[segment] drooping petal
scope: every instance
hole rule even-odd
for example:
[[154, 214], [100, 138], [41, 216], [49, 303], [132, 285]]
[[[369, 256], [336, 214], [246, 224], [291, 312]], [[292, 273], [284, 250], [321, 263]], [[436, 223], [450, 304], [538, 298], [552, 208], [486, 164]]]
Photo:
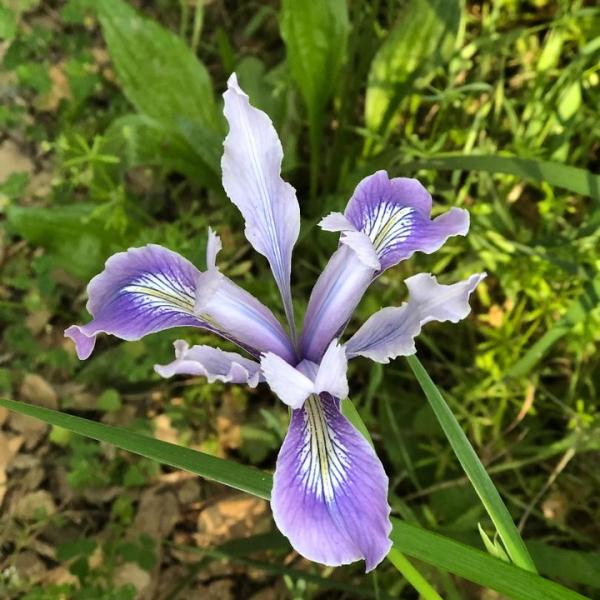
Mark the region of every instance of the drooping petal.
[[235, 73], [228, 80], [228, 88], [224, 95], [225, 104], [224, 111], [230, 130], [225, 140], [222, 161], [223, 185], [231, 201], [239, 208], [246, 222], [245, 235], [255, 249], [266, 257], [269, 262], [281, 294], [287, 318], [293, 330], [293, 315], [290, 286], [291, 258], [293, 247], [298, 237], [300, 225], [300, 212], [294, 188], [282, 179], [280, 174], [283, 155], [282, 147], [272, 123], [267, 115], [250, 104], [248, 96], [239, 87]]
[[486, 274], [473, 274], [466, 280], [450, 285], [439, 284], [434, 276], [427, 274], [419, 274], [409, 278], [405, 282], [409, 290], [408, 302], [399, 307], [387, 307], [373, 314], [346, 344], [346, 351], [348, 358], [360, 355], [382, 363], [387, 363], [398, 356], [404, 356], [416, 353], [414, 340], [421, 330], [422, 326], [431, 321], [449, 321], [455, 323], [467, 316], [470, 312], [469, 297]]
[[195, 306], [195, 312], [208, 322], [215, 330], [227, 332], [230, 338], [257, 356], [264, 352], [272, 352], [291, 362], [295, 361], [295, 351], [288, 337], [277, 319], [270, 310], [257, 299], [222, 274], [215, 268], [211, 268], [199, 275]]
[[338, 400], [327, 394], [310, 396], [301, 409], [293, 411], [288, 433], [278, 456], [271, 499], [272, 510], [276, 524], [297, 551], [308, 559], [331, 566], [343, 565], [362, 559], [366, 560], [366, 570], [370, 571], [378, 565], [390, 549], [390, 508], [387, 501], [388, 479], [372, 447], [341, 413]]
[[390, 179], [385, 171], [378, 171], [360, 182], [348, 204], [344, 215], [356, 230], [363, 232], [370, 238], [380, 262], [382, 271], [409, 257], [416, 251], [431, 253], [439, 249], [450, 236], [467, 234], [469, 226], [469, 214], [465, 209], [453, 208], [432, 221], [430, 217], [432, 203], [431, 196], [418, 180], [407, 178], [396, 178]]
[[261, 359], [261, 368], [265, 379], [272, 391], [287, 405], [294, 409], [300, 408], [306, 399], [314, 390], [314, 383], [310, 378], [278, 356], [273, 353], [266, 353]]
[[255, 388], [260, 380], [260, 364], [233, 352], [227, 352], [220, 349], [204, 345], [195, 345], [190, 348], [189, 344], [183, 340], [174, 341], [176, 359], [167, 365], [155, 365], [155, 371], [161, 376], [167, 378], [177, 375], [205, 376], [210, 384], [216, 381], [245, 384]]
[[92, 353], [97, 333], [108, 333], [125, 340], [137, 340], [147, 334], [174, 327], [183, 326], [211, 327], [194, 314], [196, 282], [200, 272], [188, 261], [174, 252], [157, 245], [148, 245], [116, 254], [107, 260], [104, 271], [92, 279], [89, 284], [87, 309], [93, 317], [92, 321], [82, 326], [75, 325], [68, 328], [64, 334], [75, 342], [79, 359], [86, 359]]
[[305, 317], [300, 342], [301, 354], [313, 362], [319, 363], [327, 347], [334, 338], [339, 336], [375, 275], [375, 270], [364, 263], [353, 249], [343, 243], [333, 255], [312, 290]]

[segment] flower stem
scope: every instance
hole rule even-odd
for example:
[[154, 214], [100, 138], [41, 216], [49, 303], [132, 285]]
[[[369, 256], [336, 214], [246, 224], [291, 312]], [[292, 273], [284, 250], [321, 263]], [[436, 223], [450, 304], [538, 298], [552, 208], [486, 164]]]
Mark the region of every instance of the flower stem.
[[442, 600], [441, 596], [436, 591], [413, 565], [399, 550], [392, 548], [388, 554], [387, 557], [394, 566], [414, 588], [420, 594], [424, 600]]

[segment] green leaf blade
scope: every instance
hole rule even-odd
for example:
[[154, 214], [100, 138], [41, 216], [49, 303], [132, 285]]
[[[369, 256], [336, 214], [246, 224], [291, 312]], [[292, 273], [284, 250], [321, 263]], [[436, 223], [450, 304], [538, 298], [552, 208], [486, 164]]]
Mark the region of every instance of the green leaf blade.
[[397, 23], [381, 46], [371, 63], [365, 105], [365, 124], [371, 132], [384, 134], [393, 122], [393, 118], [401, 101], [411, 91], [415, 78], [426, 69], [445, 64], [451, 56], [460, 26], [462, 11], [462, 2], [458, 0], [410, 0]]
[[436, 386], [417, 357], [413, 355], [405, 357], [426, 396], [428, 401], [438, 420], [460, 463], [493, 522], [502, 540], [511, 559], [523, 569], [536, 572], [536, 568], [522, 539], [509, 513], [491, 479], [483, 466], [465, 434]]

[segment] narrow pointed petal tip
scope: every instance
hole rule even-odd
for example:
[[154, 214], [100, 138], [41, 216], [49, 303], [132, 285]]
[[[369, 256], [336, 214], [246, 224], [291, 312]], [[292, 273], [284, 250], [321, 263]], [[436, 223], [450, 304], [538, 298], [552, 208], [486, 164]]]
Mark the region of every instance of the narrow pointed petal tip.
[[388, 479], [372, 447], [341, 413], [338, 400], [327, 394], [308, 398], [302, 409], [293, 411], [289, 430], [278, 457], [274, 480], [271, 503], [275, 521], [278, 527], [300, 554], [311, 560], [330, 566], [338, 566], [364, 559], [367, 571], [374, 569], [388, 553], [391, 546], [389, 536], [391, 532], [390, 509], [387, 499]]
[[190, 347], [188, 343], [183, 340], [174, 341], [176, 359], [167, 365], [155, 365], [155, 371], [161, 376], [167, 378], [177, 375], [205, 376], [210, 384], [216, 381], [231, 383], [246, 384], [253, 388], [257, 386], [260, 380], [260, 365], [255, 361], [246, 358], [236, 353], [230, 352], [204, 345], [197, 345]]

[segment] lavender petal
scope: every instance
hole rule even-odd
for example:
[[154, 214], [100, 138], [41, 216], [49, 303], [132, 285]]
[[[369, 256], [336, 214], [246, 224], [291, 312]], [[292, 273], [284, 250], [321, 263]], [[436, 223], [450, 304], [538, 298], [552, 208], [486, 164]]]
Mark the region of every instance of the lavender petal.
[[455, 323], [467, 316], [470, 312], [469, 297], [486, 275], [482, 273], [473, 275], [466, 280], [450, 285], [439, 284], [434, 276], [427, 274], [419, 274], [409, 278], [405, 282], [409, 290], [409, 301], [400, 307], [385, 307], [371, 316], [346, 344], [347, 357], [364, 356], [381, 363], [387, 363], [398, 356], [404, 356], [416, 353], [415, 338], [421, 332], [422, 326], [431, 321], [443, 322], [448, 321]]
[[87, 287], [88, 297], [87, 309], [94, 318], [84, 326], [74, 325], [65, 330], [65, 335], [75, 342], [79, 358], [83, 360], [89, 357], [93, 350], [97, 333], [108, 333], [125, 340], [137, 340], [148, 334], [169, 328], [183, 326], [205, 327], [209, 326], [195, 315], [194, 309], [196, 282], [199, 272], [188, 260], [173, 252], [158, 245], [148, 245], [113, 255], [107, 260], [104, 271], [92, 279]]
[[204, 345], [195, 345], [191, 347], [183, 340], [176, 340], [174, 344], [176, 357], [174, 361], [166, 365], [155, 365], [155, 371], [161, 376], [167, 378], [177, 375], [189, 375], [206, 377], [209, 383], [216, 381], [231, 383], [247, 384], [251, 387], [256, 387], [261, 379], [259, 363], [235, 353]]
[[341, 413], [338, 400], [327, 394], [309, 396], [302, 409], [293, 410], [289, 430], [278, 457], [271, 500], [274, 519], [281, 532], [288, 537], [293, 547], [306, 558], [326, 565], [337, 566], [365, 559], [367, 572], [376, 567], [387, 554], [391, 546], [389, 535], [391, 531], [390, 510], [387, 500], [388, 479], [372, 447]]
[[280, 174], [283, 152], [281, 144], [271, 121], [267, 115], [250, 104], [248, 96], [239, 87], [235, 73], [228, 80], [228, 88], [224, 95], [225, 104], [224, 111], [230, 130], [224, 145], [224, 154], [222, 158], [223, 185], [231, 201], [239, 208], [246, 222], [245, 235], [256, 250], [267, 258], [280, 291], [290, 327], [294, 329], [290, 282], [292, 249], [299, 235], [300, 219], [299, 208], [294, 188], [282, 179]]

